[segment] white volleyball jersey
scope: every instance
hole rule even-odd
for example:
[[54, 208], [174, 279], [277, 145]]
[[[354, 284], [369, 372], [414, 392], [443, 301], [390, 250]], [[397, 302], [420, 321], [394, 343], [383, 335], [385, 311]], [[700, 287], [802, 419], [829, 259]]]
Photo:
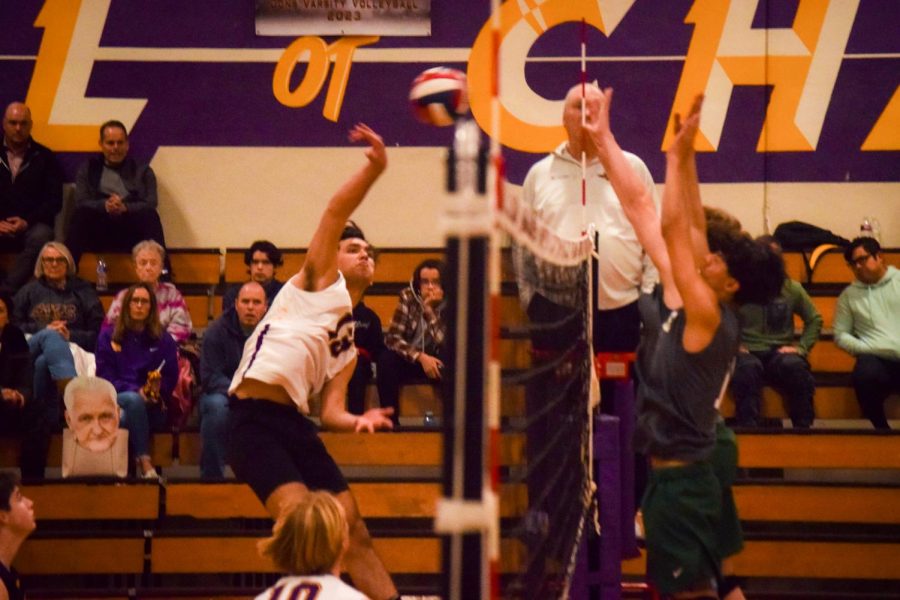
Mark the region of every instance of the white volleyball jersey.
[[283, 387], [304, 414], [309, 414], [308, 397], [321, 391], [324, 384], [342, 370], [357, 355], [353, 342], [354, 328], [351, 300], [343, 275], [339, 273], [337, 281], [326, 289], [316, 292], [303, 291], [295, 285], [293, 278], [284, 285], [273, 301], [267, 313], [246, 341], [240, 363], [233, 377], [229, 391], [233, 393], [244, 378], [248, 378]]
[[281, 578], [275, 585], [257, 596], [255, 600], [367, 600], [366, 596], [345, 583], [340, 579], [332, 575], [321, 575], [319, 576], [290, 576]]

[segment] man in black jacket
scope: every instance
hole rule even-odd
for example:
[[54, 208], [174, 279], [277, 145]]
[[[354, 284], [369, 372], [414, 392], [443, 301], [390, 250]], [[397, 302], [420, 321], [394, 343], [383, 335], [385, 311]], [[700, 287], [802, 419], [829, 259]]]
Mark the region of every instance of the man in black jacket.
[[141, 241], [151, 239], [165, 247], [163, 229], [157, 210], [157, 184], [155, 174], [148, 164], [140, 164], [128, 155], [129, 147], [128, 131], [120, 121], [110, 120], [100, 127], [100, 147], [103, 155], [92, 157], [80, 168], [76, 177], [75, 208], [66, 243], [77, 264], [83, 251], [107, 251], [130, 252], [134, 245]]
[[1, 285], [13, 294], [29, 279], [39, 252], [45, 243], [52, 240], [54, 220], [62, 205], [62, 174], [55, 156], [52, 151], [37, 142], [31, 137], [32, 121], [29, 108], [21, 102], [13, 102], [6, 108], [3, 119], [3, 150], [0, 154], [0, 251], [14, 251], [19, 253], [11, 269]]
[[200, 363], [200, 378], [202, 386], [202, 394], [199, 402], [202, 448], [200, 465], [202, 477], [206, 479], [220, 479], [224, 478], [226, 424], [228, 413], [228, 388], [241, 359], [245, 341], [265, 314], [268, 307], [265, 290], [258, 282], [252, 281], [242, 285], [233, 304], [207, 328], [203, 338]]

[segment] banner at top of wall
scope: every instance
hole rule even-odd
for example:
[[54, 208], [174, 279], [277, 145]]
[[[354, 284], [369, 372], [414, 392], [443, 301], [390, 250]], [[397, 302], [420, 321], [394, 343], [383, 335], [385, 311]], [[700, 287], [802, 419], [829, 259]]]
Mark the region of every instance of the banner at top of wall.
[[256, 0], [256, 34], [264, 36], [309, 35], [371, 35], [394, 36], [431, 36], [431, 0]]

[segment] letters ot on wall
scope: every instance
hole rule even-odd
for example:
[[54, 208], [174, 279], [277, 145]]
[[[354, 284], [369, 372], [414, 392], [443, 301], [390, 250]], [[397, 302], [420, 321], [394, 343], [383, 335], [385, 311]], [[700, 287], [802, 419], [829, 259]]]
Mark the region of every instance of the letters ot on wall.
[[[59, 152], [70, 179], [87, 154], [97, 150], [98, 124], [115, 117], [132, 129], [132, 154], [152, 163], [160, 178], [161, 213], [174, 245], [236, 245], [267, 233], [246, 232], [246, 223], [263, 209], [303, 217], [268, 227], [274, 241], [298, 247], [308, 242], [307, 226], [337, 184], [362, 157], [345, 139], [348, 127], [359, 120], [375, 126], [391, 147], [391, 168], [361, 213], [381, 245], [437, 245], [441, 238], [432, 225], [443, 204], [441, 150], [450, 143], [451, 131], [422, 125], [411, 118], [407, 100], [409, 82], [423, 69], [442, 64], [468, 72], [473, 115], [484, 131], [490, 131], [492, 36], [488, 0], [431, 1], [431, 36], [263, 37], [254, 32], [254, 1], [24, 0], [3, 5], [4, 36], [0, 41], [1, 101], [26, 100], [33, 112], [35, 138]], [[579, 78], [583, 18], [588, 78], [616, 89], [612, 119], [622, 146], [644, 158], [657, 182], [662, 180], [669, 124], [698, 91], [707, 96], [698, 149], [705, 200], [735, 212], [755, 234], [789, 218], [810, 221], [851, 237], [863, 213], [880, 217], [885, 245], [900, 245], [900, 39], [890, 34], [900, 23], [900, 4], [878, 0], [528, 0], [503, 2], [500, 9], [500, 133], [512, 185], [520, 184], [529, 166], [565, 138], [560, 125], [561, 97]], [[353, 11], [353, 0], [320, 0], [326, 14]]]

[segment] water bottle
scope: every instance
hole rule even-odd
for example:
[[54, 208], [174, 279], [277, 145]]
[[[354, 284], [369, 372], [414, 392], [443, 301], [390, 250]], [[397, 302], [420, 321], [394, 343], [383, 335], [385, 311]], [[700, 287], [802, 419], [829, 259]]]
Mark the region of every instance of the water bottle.
[[96, 273], [96, 291], [108, 291], [107, 270], [107, 266], [104, 260], [101, 258], [97, 260]]
[[872, 223], [869, 217], [864, 217], [861, 223], [860, 228], [860, 237], [874, 237], [874, 235]]
[[433, 427], [437, 426], [437, 422], [433, 412], [431, 411], [426, 411], [424, 416], [423, 423], [425, 427]]
[[877, 218], [871, 218], [870, 223], [872, 230], [872, 235], [880, 244], [881, 240], [881, 234], [880, 223]]

